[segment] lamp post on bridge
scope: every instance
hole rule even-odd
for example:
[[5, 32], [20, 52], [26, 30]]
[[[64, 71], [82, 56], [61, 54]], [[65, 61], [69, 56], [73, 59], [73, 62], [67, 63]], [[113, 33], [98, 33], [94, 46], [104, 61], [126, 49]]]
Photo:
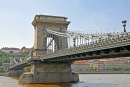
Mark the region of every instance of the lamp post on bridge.
[[122, 24], [124, 28], [124, 32], [126, 32], [126, 27], [125, 29], [127, 21], [125, 20], [121, 22], [123, 23]]

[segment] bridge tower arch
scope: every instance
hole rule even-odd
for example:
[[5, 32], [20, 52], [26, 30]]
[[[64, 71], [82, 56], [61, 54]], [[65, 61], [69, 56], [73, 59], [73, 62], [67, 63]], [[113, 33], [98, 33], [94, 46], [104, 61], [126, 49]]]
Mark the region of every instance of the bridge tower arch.
[[[47, 34], [44, 29], [44, 28], [49, 29], [55, 31], [62, 32], [63, 30], [67, 30], [67, 28], [70, 22], [66, 20], [68, 19], [65, 17], [58, 16], [42, 15], [36, 15], [34, 18], [33, 22], [32, 23], [33, 27], [34, 25], [34, 31], [35, 29], [34, 34], [35, 32], [34, 41], [34, 48], [33, 55], [35, 56], [42, 55], [47, 52], [47, 37], [49, 37], [53, 38], [55, 42], [57, 47], [55, 47], [59, 50], [62, 49], [67, 48], [68, 44], [67, 43], [67, 38], [57, 38], [57, 36], [50, 37], [52, 36], [48, 34]], [[62, 41], [63, 41], [63, 39], [65, 43], [58, 43]]]
[[22, 55], [21, 53], [20, 53], [10, 53], [10, 66], [12, 66], [23, 61], [21, 59]]

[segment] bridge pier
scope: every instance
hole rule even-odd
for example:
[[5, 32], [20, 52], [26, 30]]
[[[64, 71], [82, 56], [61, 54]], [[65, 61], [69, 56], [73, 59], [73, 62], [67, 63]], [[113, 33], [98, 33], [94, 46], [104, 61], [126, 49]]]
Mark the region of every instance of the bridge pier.
[[79, 81], [79, 76], [77, 74], [73, 73], [72, 74], [71, 68], [71, 64], [69, 63], [34, 63], [36, 64], [32, 64], [31, 68], [31, 72], [27, 73], [23, 73], [20, 77], [20, 82], [23, 83], [53, 83], [68, 82], [75, 82]]

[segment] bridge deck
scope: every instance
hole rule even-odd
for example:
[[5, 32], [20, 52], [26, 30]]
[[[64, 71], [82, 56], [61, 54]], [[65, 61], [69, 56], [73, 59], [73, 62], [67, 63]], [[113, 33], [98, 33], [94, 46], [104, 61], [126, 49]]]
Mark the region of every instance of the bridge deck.
[[60, 51], [55, 53], [48, 54], [44, 56], [41, 56], [40, 59], [48, 59], [62, 56], [69, 55], [77, 54], [81, 53], [94, 51], [99, 50], [108, 49], [120, 47], [126, 46], [130, 45], [130, 39], [122, 41], [119, 42], [118, 40], [118, 42], [108, 43], [107, 44], [105, 43], [101, 45], [102, 44], [90, 46], [85, 45], [80, 47], [75, 48], [77, 47], [73, 48], [71, 48], [67, 50]]

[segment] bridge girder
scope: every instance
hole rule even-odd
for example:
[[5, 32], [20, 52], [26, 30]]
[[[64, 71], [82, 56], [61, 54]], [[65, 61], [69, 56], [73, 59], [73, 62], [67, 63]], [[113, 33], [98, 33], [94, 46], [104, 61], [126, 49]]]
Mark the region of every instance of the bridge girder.
[[42, 61], [47, 62], [51, 61], [56, 62], [60, 62], [69, 61], [84, 60], [97, 59], [104, 58], [108, 58], [121, 57], [130, 56], [130, 45], [126, 45], [128, 46], [124, 46], [112, 48], [99, 50], [92, 51], [80, 53], [72, 54], [63, 56], [55, 57], [51, 58], [53, 59], [48, 58], [50, 59], [45, 59]]

